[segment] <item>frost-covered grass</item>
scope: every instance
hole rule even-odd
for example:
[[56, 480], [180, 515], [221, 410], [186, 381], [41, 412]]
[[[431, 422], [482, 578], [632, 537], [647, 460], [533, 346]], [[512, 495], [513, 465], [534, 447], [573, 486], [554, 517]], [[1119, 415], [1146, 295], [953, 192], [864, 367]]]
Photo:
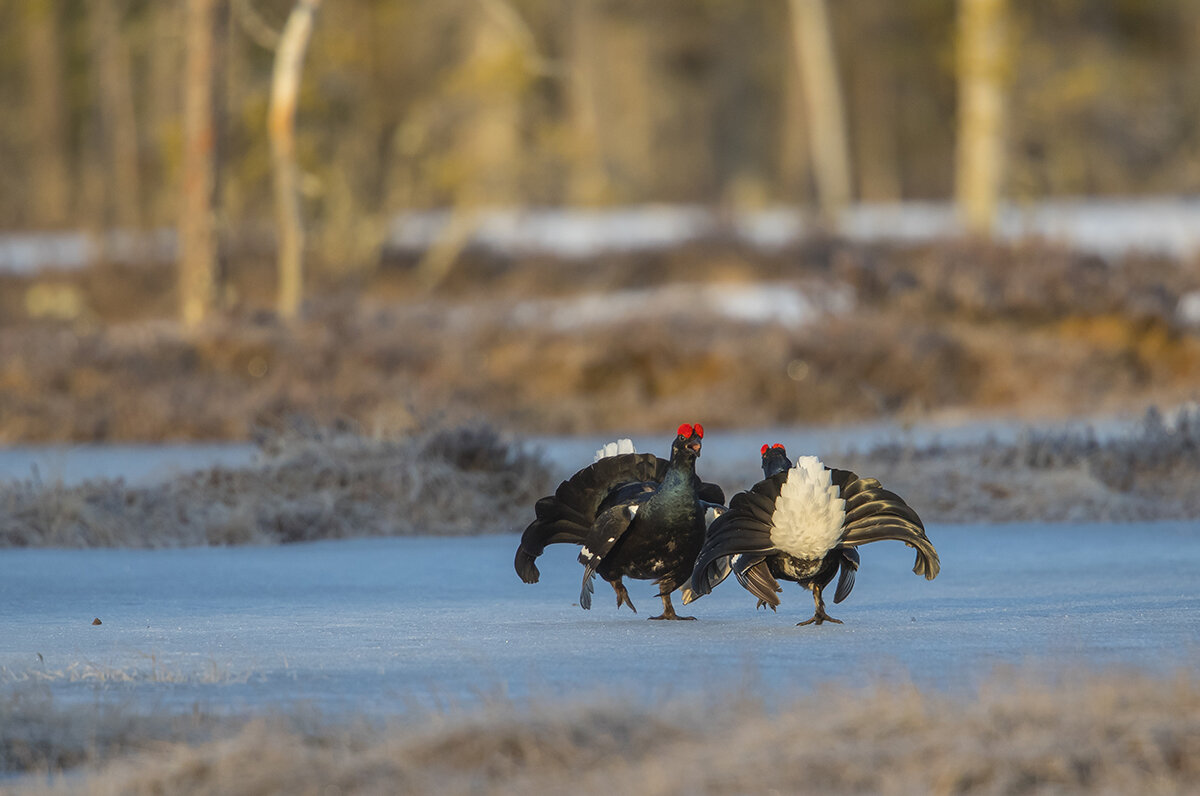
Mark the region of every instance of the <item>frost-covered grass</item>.
[[[460, 535], [520, 530], [532, 517], [533, 503], [570, 472], [559, 472], [532, 449], [483, 425], [462, 426], [392, 438], [374, 438], [346, 429], [321, 429], [300, 425], [263, 437], [257, 462], [244, 468], [219, 467], [150, 484], [132, 485], [120, 480], [96, 480], [74, 485], [36, 477], [0, 484], [0, 546], [121, 547], [257, 544], [394, 535]], [[1027, 430], [1010, 442], [960, 443], [888, 443], [824, 458], [828, 464], [876, 477], [916, 508], [926, 522], [1131, 521], [1200, 518], [1200, 409], [1186, 406], [1166, 417], [1152, 408], [1138, 425], [1118, 435], [1099, 435], [1089, 430]], [[734, 468], [714, 454], [702, 461], [704, 477], [722, 484], [729, 495], [752, 484], [757, 468]]]
[[1200, 407], [1191, 404], [1166, 415], [1151, 407], [1140, 422], [1120, 434], [1100, 435], [1090, 428], [1055, 430], [1027, 429], [1009, 444], [994, 440], [961, 445], [931, 444], [923, 446], [888, 444], [836, 460], [836, 464], [878, 477], [890, 488], [898, 492], [929, 521], [977, 522], [1056, 521], [1137, 521], [1200, 518]]
[[73, 486], [33, 478], [0, 486], [0, 546], [133, 547], [280, 543], [335, 538], [421, 534], [473, 534], [514, 530], [534, 501], [550, 488], [550, 476], [541, 458], [482, 424], [446, 428], [395, 438], [372, 438], [346, 429], [330, 430], [296, 426], [264, 437], [258, 463], [245, 469], [215, 468], [147, 486], [132, 486], [121, 480], [92, 481]]
[[14, 782], [14, 792], [26, 794], [277, 793], [577, 793], [710, 794], [771, 792], [810, 793], [1192, 793], [1200, 773], [1200, 683], [1193, 672], [1164, 677], [1073, 673], [1069, 678], [1011, 672], [995, 674], [973, 694], [952, 696], [903, 684], [868, 683], [859, 688], [827, 687], [783, 705], [765, 706], [746, 691], [704, 699], [638, 705], [620, 698], [534, 707], [498, 702], [466, 715], [434, 714], [401, 723], [346, 720], [332, 722], [304, 714], [250, 720], [213, 718], [200, 712], [184, 717], [142, 716], [118, 709], [87, 707], [65, 711], [27, 694], [0, 701], [0, 760], [7, 770], [31, 774]]

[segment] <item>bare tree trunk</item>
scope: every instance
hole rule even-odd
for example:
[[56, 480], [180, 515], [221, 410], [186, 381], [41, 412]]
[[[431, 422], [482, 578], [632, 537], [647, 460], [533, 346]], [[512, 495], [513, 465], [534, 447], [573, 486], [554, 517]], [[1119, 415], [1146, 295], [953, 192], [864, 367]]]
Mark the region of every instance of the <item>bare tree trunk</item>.
[[798, 69], [789, 68], [778, 82], [784, 92], [781, 104], [781, 132], [778, 146], [779, 156], [779, 194], [784, 201], [802, 204], [808, 202], [810, 186], [813, 181], [809, 153], [811, 148], [808, 139], [810, 135], [803, 98], [803, 90]]
[[148, 10], [151, 15], [148, 31], [149, 44], [145, 68], [147, 73], [142, 101], [141, 122], [148, 145], [146, 153], [149, 178], [144, 185], [147, 203], [143, 217], [148, 226], [159, 226], [172, 221], [177, 207], [176, 188], [167, 177], [173, 170], [175, 143], [182, 110], [182, 100], [179, 77], [184, 62], [182, 37], [179, 32], [183, 29], [184, 9], [181, 3], [156, 3]]
[[570, 92], [569, 103], [576, 158], [569, 176], [568, 193], [571, 202], [579, 204], [593, 204], [603, 201], [611, 191], [606, 170], [597, 94], [598, 70], [601, 66], [596, 37], [600, 34], [595, 6], [596, 0], [572, 0], [568, 3], [569, 79]]
[[1007, 67], [1006, 0], [959, 0], [958, 43], [959, 102], [956, 177], [956, 198], [963, 221], [971, 232], [990, 235], [994, 225], [1001, 187], [1004, 155], [1005, 80]]
[[511, 35], [511, 27], [500, 24], [504, 17], [493, 13], [474, 17], [466, 23], [470, 29], [469, 50], [457, 73], [463, 93], [461, 99], [471, 108], [467, 120], [459, 125], [455, 138], [455, 156], [465, 176], [455, 187], [453, 215], [436, 242], [424, 255], [416, 268], [417, 281], [422, 290], [431, 291], [444, 282], [477, 229], [480, 209], [486, 206], [502, 206], [519, 201], [522, 158], [521, 129], [521, 95], [528, 83], [529, 73], [510, 69], [515, 56], [524, 57], [528, 48]]
[[179, 255], [181, 308], [184, 325], [193, 328], [203, 322], [211, 310], [215, 292], [215, 272], [217, 264], [216, 210], [217, 182], [215, 102], [216, 94], [214, 53], [222, 19], [221, 0], [187, 0], [185, 23], [184, 120], [184, 143], [179, 228]]
[[126, 8], [126, 0], [93, 0], [87, 6], [97, 80], [99, 130], [107, 160], [108, 186], [106, 194], [111, 210], [110, 221], [121, 227], [135, 228], [141, 225], [141, 182], [140, 177], [138, 131], [131, 84], [132, 72], [129, 50], [121, 29], [121, 20]]
[[278, 233], [278, 276], [279, 280], [278, 311], [283, 318], [292, 319], [298, 316], [303, 298], [303, 256], [304, 238], [295, 154], [294, 121], [302, 67], [320, 0], [298, 0], [290, 14], [280, 38], [275, 58], [268, 121]]
[[[893, 64], [896, 52], [889, 48], [870, 46], [855, 54], [852, 82], [848, 89], [851, 99], [855, 149], [853, 157], [857, 179], [857, 195], [861, 201], [897, 201], [902, 198], [901, 159], [897, 128], [897, 81]], [[854, 15], [854, 28], [869, 42], [884, 41], [897, 22], [896, 5], [890, 2], [865, 2], [853, 4], [846, 9]]]
[[30, 131], [32, 220], [37, 224], [55, 227], [66, 225], [70, 214], [70, 176], [68, 146], [66, 131], [62, 65], [65, 60], [57, 15], [57, 3], [50, 0], [26, 0], [24, 9], [26, 32], [25, 50], [27, 67]]
[[816, 181], [820, 213], [824, 223], [835, 224], [849, 202], [851, 193], [851, 177], [843, 100], [834, 49], [833, 38], [825, 0], [790, 0], [791, 22], [795, 53], [802, 81], [814, 173]]

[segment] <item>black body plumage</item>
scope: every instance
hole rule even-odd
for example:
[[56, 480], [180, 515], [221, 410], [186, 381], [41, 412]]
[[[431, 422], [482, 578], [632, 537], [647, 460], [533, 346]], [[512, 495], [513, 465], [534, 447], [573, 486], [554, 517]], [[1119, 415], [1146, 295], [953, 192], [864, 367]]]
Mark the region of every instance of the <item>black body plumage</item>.
[[617, 594], [618, 608], [623, 602], [634, 608], [621, 579], [625, 576], [656, 581], [664, 606], [663, 618], [677, 618], [668, 595], [688, 578], [705, 537], [705, 508], [724, 503], [724, 494], [718, 485], [701, 482], [695, 473], [695, 461], [699, 453], [702, 428], [684, 425], [675, 439], [669, 461], [650, 454], [621, 454], [600, 459], [561, 483], [554, 495], [540, 499], [535, 506], [535, 520], [525, 529], [513, 565], [524, 582], [536, 583], [539, 575], [535, 560], [549, 544], [570, 543], [581, 545], [580, 562], [585, 566], [580, 605], [590, 608], [593, 576], [598, 574], [612, 585]]

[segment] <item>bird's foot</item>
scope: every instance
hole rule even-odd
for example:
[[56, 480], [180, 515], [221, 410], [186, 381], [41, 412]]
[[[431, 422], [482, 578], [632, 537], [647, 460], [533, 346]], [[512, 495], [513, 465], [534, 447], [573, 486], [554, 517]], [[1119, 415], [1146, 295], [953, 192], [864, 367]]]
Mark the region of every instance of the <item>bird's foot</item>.
[[693, 616], [679, 616], [673, 611], [665, 611], [662, 615], [650, 617], [651, 620], [689, 620], [693, 621], [697, 618]]
[[674, 609], [668, 592], [664, 592], [659, 595], [663, 603], [663, 614], [649, 618], [653, 620], [695, 620], [695, 617], [689, 616], [681, 616], [677, 615]]
[[797, 623], [797, 626], [803, 626], [811, 624], [819, 625], [825, 622], [835, 623], [836, 624], [842, 624], [843, 622], [830, 616], [822, 610], [819, 610], [814, 613], [813, 617], [805, 621]]

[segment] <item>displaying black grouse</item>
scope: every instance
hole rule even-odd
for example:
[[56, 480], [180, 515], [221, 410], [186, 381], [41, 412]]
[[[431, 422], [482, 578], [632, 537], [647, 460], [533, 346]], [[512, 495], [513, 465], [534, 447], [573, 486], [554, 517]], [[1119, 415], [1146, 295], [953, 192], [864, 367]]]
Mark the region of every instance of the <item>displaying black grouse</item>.
[[618, 609], [624, 603], [636, 612], [621, 578], [655, 579], [663, 605], [663, 614], [652, 619], [691, 619], [676, 615], [669, 595], [688, 578], [705, 539], [706, 513], [723, 507], [724, 494], [718, 485], [700, 482], [694, 468], [701, 449], [702, 425], [680, 425], [668, 461], [651, 454], [625, 453], [605, 456], [561, 483], [553, 495], [540, 499], [535, 506], [536, 519], [525, 529], [513, 563], [518, 574], [526, 583], [537, 583], [540, 574], [534, 561], [549, 544], [570, 543], [582, 545], [578, 561], [585, 566], [580, 602], [582, 608], [590, 609], [594, 575], [598, 573], [616, 592]]
[[862, 478], [850, 471], [825, 467], [815, 456], [802, 457], [792, 466], [782, 445], [762, 449], [765, 478], [752, 488], [733, 497], [727, 511], [713, 521], [684, 595], [685, 604], [708, 593], [732, 571], [743, 586], [772, 609], [780, 604], [778, 578], [795, 582], [812, 591], [815, 607], [813, 618], [797, 624], [841, 623], [826, 613], [822, 592], [840, 567], [842, 573], [835, 596], [835, 604], [845, 598], [852, 588], [859, 560], [855, 546], [892, 538], [917, 550], [913, 571], [932, 580], [941, 569], [937, 552], [927, 537], [918, 514], [896, 494], [883, 488], [875, 478]]
[[[833, 602], [839, 603], [849, 596], [854, 586], [855, 575], [861, 561], [858, 551], [853, 547], [838, 545], [826, 556], [825, 563], [809, 585], [819, 595], [840, 569], [840, 575]], [[750, 583], [757, 580], [761, 588], [770, 588], [771, 579], [767, 563], [763, 561], [745, 568], [739, 566], [745, 557], [743, 553], [723, 558], [718, 563], [719, 581], [724, 579], [732, 571], [745, 588], [753, 593], [755, 589]], [[764, 444], [760, 451], [764, 479], [793, 467], [784, 445], [777, 443], [773, 445]], [[685, 605], [698, 597], [690, 581], [681, 588]], [[802, 624], [826, 622], [842, 623], [824, 613], [824, 619], [816, 616]], [[770, 606], [774, 611], [776, 607], [760, 597], [756, 607]], [[774, 588], [779, 591], [777, 583]]]

